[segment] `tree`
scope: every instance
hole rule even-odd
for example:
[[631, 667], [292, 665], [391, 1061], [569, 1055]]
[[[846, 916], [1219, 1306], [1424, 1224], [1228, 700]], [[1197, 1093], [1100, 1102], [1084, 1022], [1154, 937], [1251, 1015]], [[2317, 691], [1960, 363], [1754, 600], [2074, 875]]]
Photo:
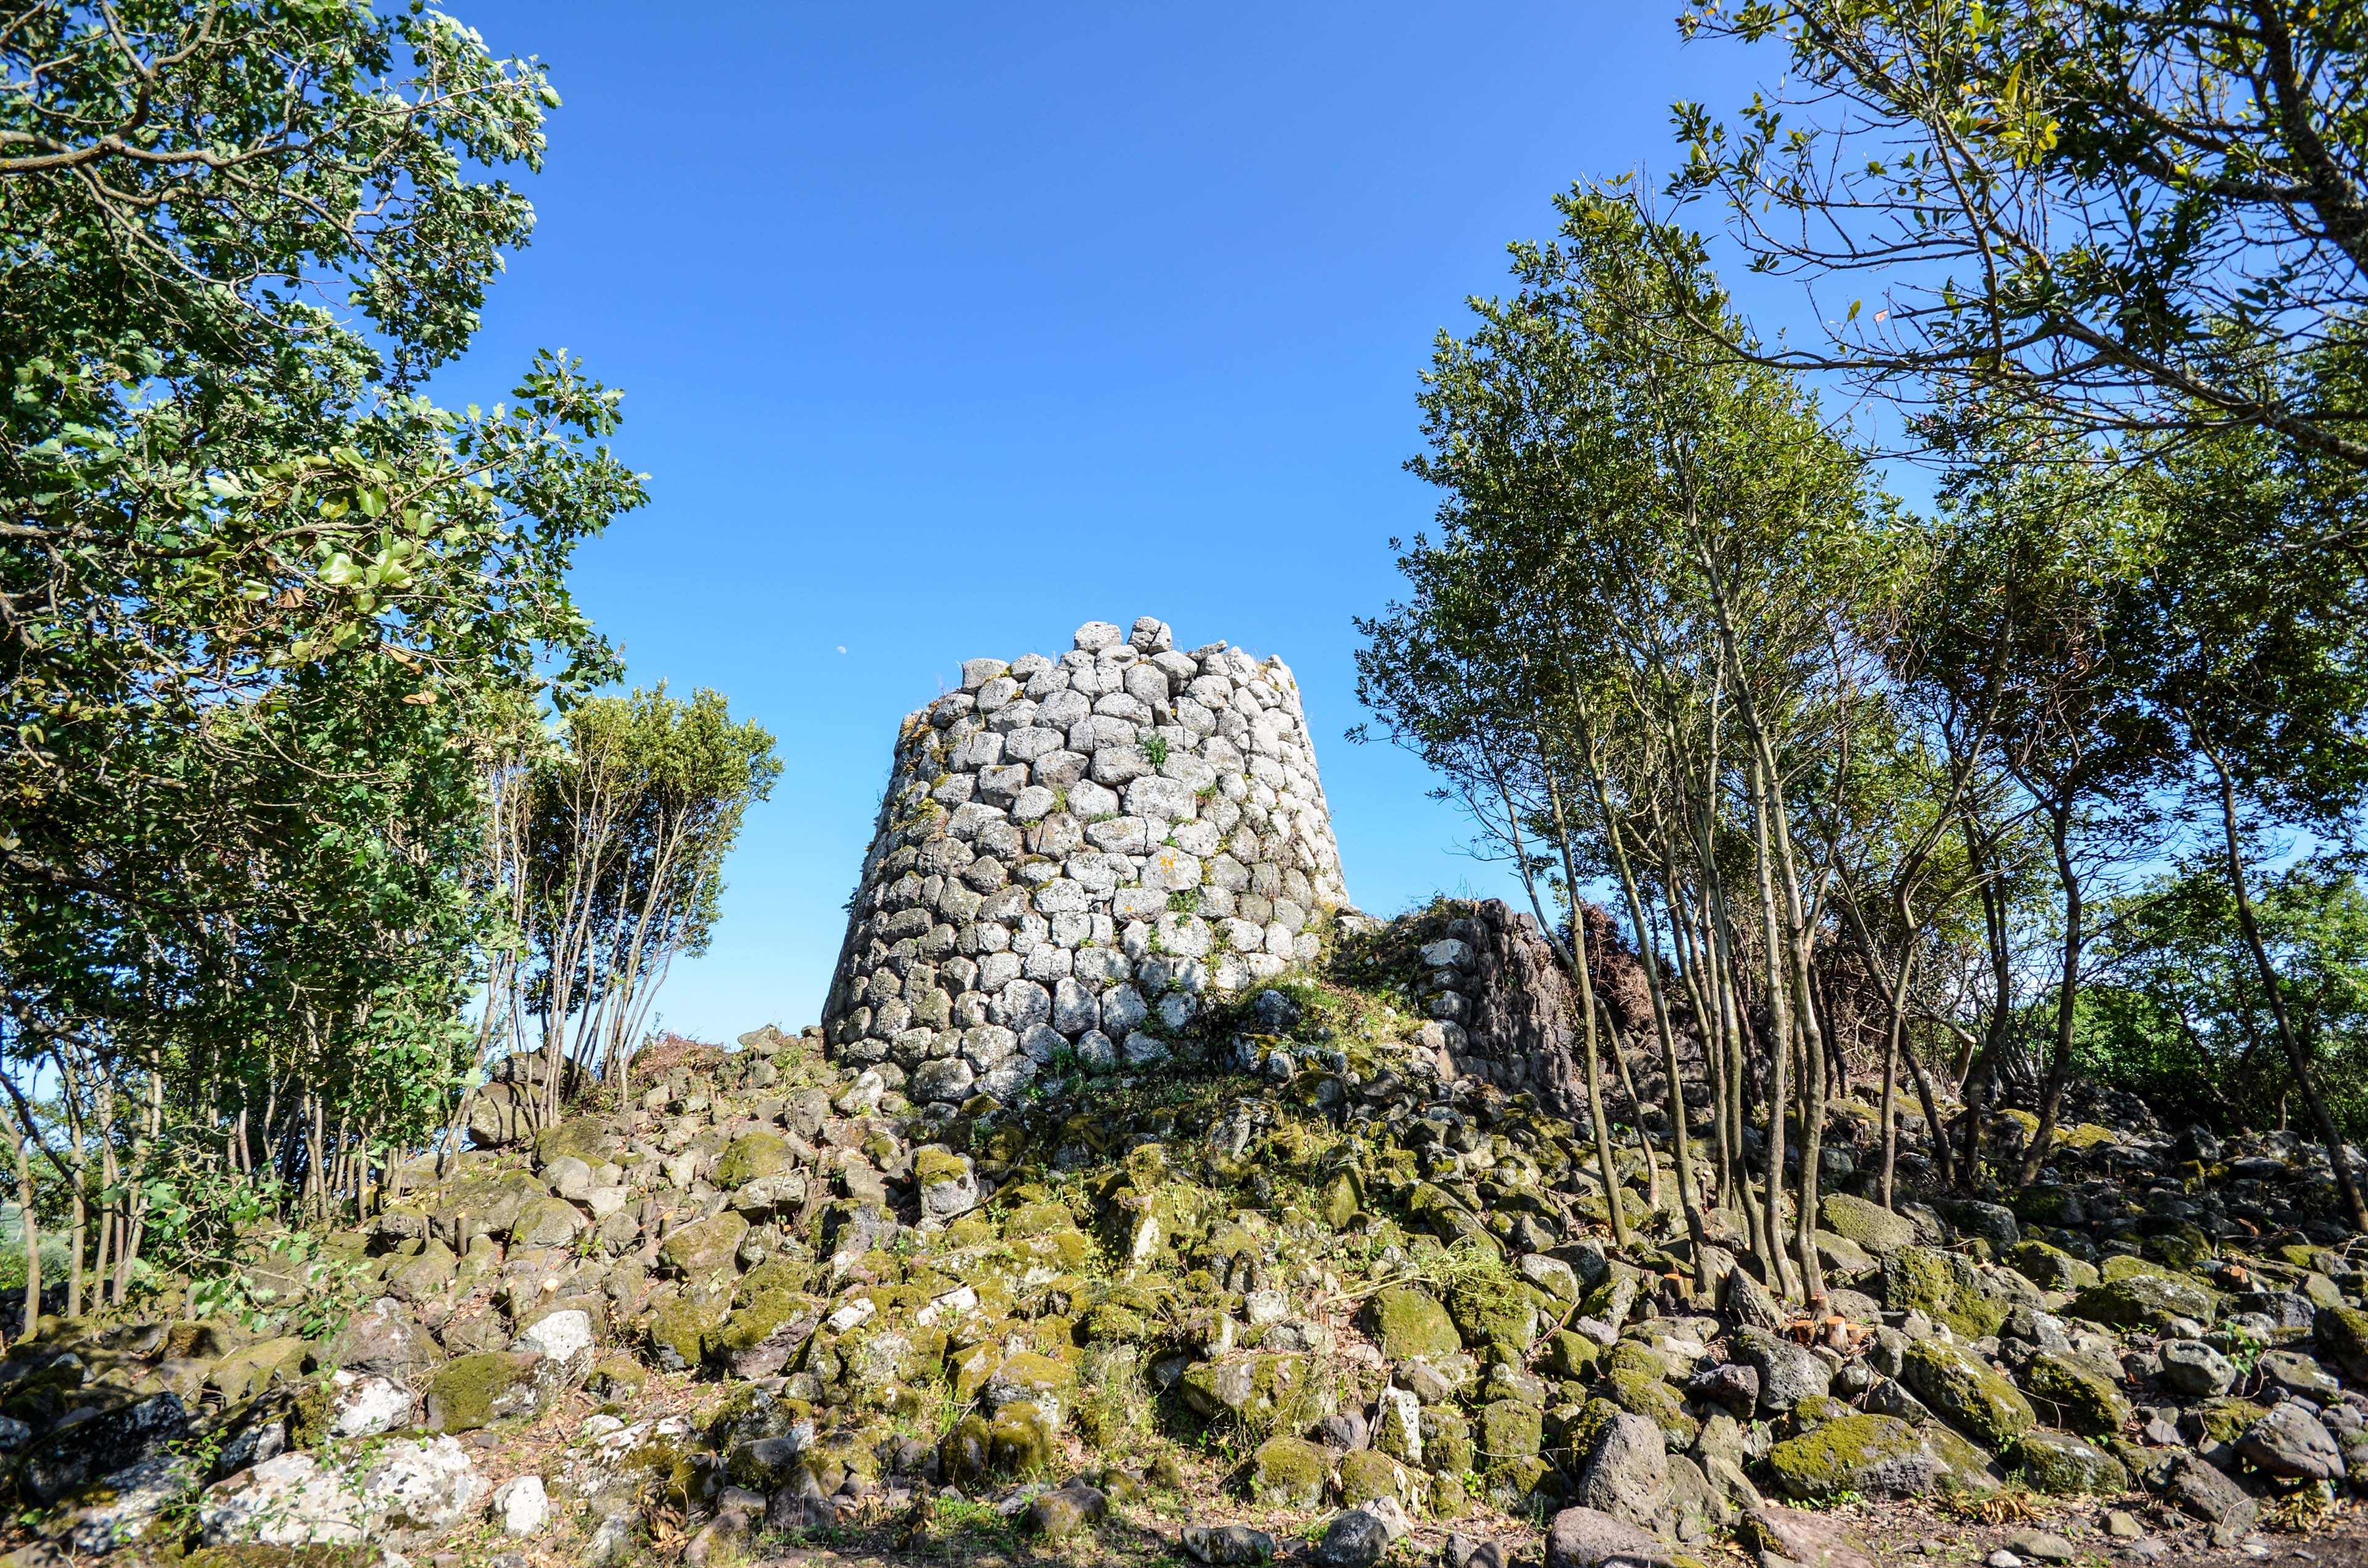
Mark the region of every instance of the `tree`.
[[[74, 1193], [74, 1294], [81, 1290], [86, 1205], [97, 1205], [92, 1268], [118, 1300], [135, 1272], [159, 1165], [284, 1185], [306, 1212], [368, 1199], [371, 1163], [442, 1124], [468, 1043], [456, 1020], [493, 928], [465, 870], [478, 854], [477, 732], [522, 702], [566, 701], [616, 672], [615, 659], [569, 598], [565, 574], [575, 545], [643, 499], [642, 482], [605, 449], [620, 401], [563, 356], [538, 356], [508, 403], [450, 413], [416, 394], [420, 376], [465, 348], [504, 252], [527, 241], [533, 213], [499, 172], [540, 164], [542, 114], [558, 101], [538, 67], [493, 58], [469, 28], [425, 7], [141, 0], [21, 6], [0, 22], [0, 358], [13, 377], [0, 415], [0, 960], [13, 1130]], [[61, 1085], [40, 1108], [26, 1085]]]
[[2358, 113], [2368, 20], [2356, 6], [2264, 0], [1750, 0], [1697, 7], [1679, 19], [1688, 37], [1778, 41], [1790, 59], [1782, 87], [1759, 97], [1730, 124], [1691, 102], [1675, 108], [1687, 161], [1670, 186], [1679, 199], [1720, 199], [1756, 268], [1839, 288], [1816, 301], [1827, 342], [1771, 352], [1777, 362], [1839, 369], [1888, 397], [1977, 392], [2083, 431], [2160, 435], [2251, 426], [2355, 468], [2368, 464], [2356, 363], [2368, 283], [2368, 127]]
[[620, 1096], [632, 1048], [643, 1033], [653, 999], [677, 955], [704, 952], [720, 906], [722, 864], [734, 841], [748, 804], [765, 799], [780, 771], [770, 735], [752, 722], [734, 723], [721, 694], [702, 689], [687, 704], [669, 698], [662, 687], [626, 698], [595, 697], [570, 710], [562, 726], [562, 744], [546, 752], [532, 776], [526, 835], [530, 898], [529, 940], [539, 967], [529, 982], [541, 1021], [546, 1115], [556, 1114], [567, 1069], [601, 1067]]
[[[1850, 745], [1874, 699], [1866, 630], [1879, 619], [1899, 562], [1884, 527], [1888, 509], [1801, 387], [1761, 369], [1671, 354], [1655, 328], [1688, 308], [1723, 313], [1724, 298], [1681, 235], [1647, 233], [1613, 191], [1581, 189], [1565, 199], [1555, 244], [1514, 246], [1517, 297], [1473, 302], [1480, 323], [1467, 339], [1441, 337], [1423, 399], [1430, 451], [1410, 466], [1445, 489], [1439, 543], [1419, 540], [1401, 558], [1415, 596], [1366, 627], [1360, 689], [1399, 736], [1452, 769], [1523, 778], [1527, 794], [1502, 789], [1503, 822], [1553, 846], [1566, 906], [1576, 910], [1581, 875], [1611, 878], [1636, 937], [1648, 990], [1680, 1206], [1694, 1246], [1707, 1244], [1705, 1187], [1691, 1153], [1680, 1046], [1690, 1020], [1713, 1096], [1713, 1176], [1750, 1216], [1751, 1251], [1778, 1278], [1792, 1254], [1801, 1290], [1821, 1295], [1812, 1231], [1828, 1055], [1812, 981], [1837, 846], [1857, 828], [1847, 805]], [[1745, 1030], [1764, 1036], [1770, 1174], [1764, 1206], [1743, 1197]], [[1439, 745], [1429, 684], [1408, 654], [1452, 650], [1456, 746]], [[1786, 1115], [1796, 1112], [1804, 1144], [1789, 1239], [1782, 1193]], [[1666, 968], [1654, 955], [1665, 928], [1679, 960]]]

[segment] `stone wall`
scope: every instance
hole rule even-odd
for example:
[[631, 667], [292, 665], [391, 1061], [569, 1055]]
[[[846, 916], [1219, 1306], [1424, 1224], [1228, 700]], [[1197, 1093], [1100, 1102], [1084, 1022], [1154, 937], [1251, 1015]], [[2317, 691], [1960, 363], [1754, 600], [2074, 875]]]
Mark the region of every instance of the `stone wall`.
[[966, 661], [961, 688], [905, 719], [823, 1020], [838, 1061], [879, 1067], [917, 1102], [956, 1103], [980, 1091], [1008, 1098], [1043, 1072], [1094, 1071], [1164, 1061], [1208, 1001], [1265, 980], [1319, 951], [1317, 926], [1348, 902], [1295, 679], [1279, 659], [1258, 660], [1221, 642], [1179, 653], [1166, 624], [1144, 617], [1128, 633], [1105, 621], [1083, 625], [1064, 655]]

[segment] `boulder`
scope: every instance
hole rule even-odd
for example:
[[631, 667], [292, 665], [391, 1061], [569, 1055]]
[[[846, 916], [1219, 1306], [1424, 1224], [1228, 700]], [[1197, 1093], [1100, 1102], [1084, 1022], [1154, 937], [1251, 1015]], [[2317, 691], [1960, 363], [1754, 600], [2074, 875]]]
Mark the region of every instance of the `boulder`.
[[55, 1431], [26, 1452], [17, 1474], [18, 1486], [35, 1501], [47, 1505], [93, 1481], [126, 1470], [162, 1452], [188, 1434], [188, 1415], [178, 1396], [165, 1392], [90, 1417]]
[[1366, 1302], [1363, 1315], [1366, 1327], [1386, 1358], [1395, 1363], [1416, 1357], [1440, 1358], [1460, 1351], [1463, 1340], [1445, 1307], [1427, 1291], [1413, 1286], [1393, 1286], [1375, 1292]]
[[1918, 1311], [1969, 1339], [1996, 1334], [2007, 1317], [2009, 1305], [1984, 1291], [1980, 1277], [1964, 1257], [1919, 1246], [1903, 1246], [1884, 1258], [1882, 1277], [1884, 1304], [1895, 1311]]
[[1878, 1568], [1874, 1559], [1864, 1544], [1837, 1517], [1800, 1511], [1769, 1502], [1747, 1512], [1738, 1533], [1746, 1543], [1759, 1548], [1763, 1562], [1770, 1556], [1808, 1568]]
[[689, 1279], [699, 1280], [737, 1271], [736, 1254], [750, 1227], [746, 1218], [729, 1210], [676, 1230], [660, 1245], [660, 1255], [676, 1272]]
[[1317, 1568], [1371, 1568], [1379, 1562], [1390, 1544], [1391, 1533], [1383, 1520], [1375, 1514], [1361, 1507], [1350, 1507], [1333, 1517], [1311, 1558]]
[[780, 1176], [796, 1168], [794, 1149], [786, 1138], [766, 1130], [742, 1133], [726, 1145], [717, 1160], [712, 1176], [715, 1186], [731, 1192], [757, 1180]]
[[1188, 1526], [1179, 1532], [1179, 1540], [1187, 1555], [1210, 1568], [1238, 1568], [1272, 1562], [1276, 1554], [1276, 1541], [1270, 1534], [1240, 1524], [1213, 1527]]
[[2343, 1454], [2327, 1427], [2298, 1403], [2291, 1400], [2275, 1404], [2235, 1440], [2237, 1453], [2262, 1473], [2282, 1479], [2341, 1482], [2346, 1472]]
[[2121, 1329], [2160, 1328], [2178, 1316], [2209, 1324], [2217, 1314], [2216, 1293], [2188, 1276], [2149, 1272], [2127, 1274], [2079, 1290], [2068, 1311], [2075, 1315], [2106, 1326]]
[[1675, 1568], [1677, 1555], [1652, 1534], [1626, 1521], [1584, 1506], [1557, 1511], [1549, 1526], [1545, 1546], [1545, 1568]]
[[2321, 1306], [2315, 1314], [2314, 1334], [2321, 1349], [2342, 1371], [2357, 1382], [2368, 1382], [2368, 1312], [2344, 1306]]
[[2100, 1372], [2068, 1355], [2055, 1351], [2043, 1351], [2032, 1357], [2022, 1369], [2021, 1387], [2029, 1399], [2046, 1413], [2057, 1426], [2100, 1438], [2119, 1433], [2132, 1417], [2132, 1408], [2116, 1385]]
[[2128, 1470], [2112, 1455], [2073, 1433], [2036, 1427], [2019, 1437], [2014, 1451], [2014, 1460], [2032, 1489], [2051, 1494], [2118, 1494], [2130, 1489]]
[[484, 1352], [461, 1357], [445, 1365], [429, 1380], [426, 1392], [426, 1426], [432, 1431], [450, 1434], [478, 1429], [504, 1418], [534, 1415], [541, 1409], [544, 1392], [532, 1372], [541, 1358], [530, 1353]]
[[2177, 1452], [2160, 1470], [2150, 1473], [2149, 1483], [2166, 1500], [2190, 1515], [2214, 1525], [2223, 1525], [2240, 1534], [2250, 1529], [2259, 1512], [2254, 1499], [2236, 1482], [2193, 1452]]
[[406, 1383], [441, 1363], [444, 1353], [427, 1331], [399, 1301], [382, 1297], [370, 1306], [355, 1312], [326, 1347], [323, 1358], [332, 1365]]
[[1604, 1426], [1578, 1484], [1576, 1499], [1583, 1507], [1647, 1529], [1668, 1506], [1669, 1496], [1667, 1447], [1658, 1426], [1645, 1417], [1622, 1412]]
[[1076, 1477], [1059, 1487], [1038, 1494], [1030, 1504], [1025, 1520], [1030, 1530], [1050, 1541], [1062, 1541], [1090, 1533], [1108, 1514], [1108, 1499], [1104, 1493]]
[[1827, 1504], [1850, 1494], [1900, 1497], [1928, 1495], [1945, 1484], [1977, 1486], [1988, 1471], [1983, 1456], [1938, 1429], [1920, 1429], [1890, 1415], [1857, 1414], [1838, 1418], [1774, 1446], [1767, 1455], [1767, 1466], [1784, 1495], [1804, 1503]]
[[2208, 1345], [2193, 1340], [2170, 1340], [2161, 1346], [2159, 1381], [2167, 1387], [2196, 1398], [2214, 1399], [2226, 1393], [2236, 1381], [2237, 1369], [2228, 1358]]
[[1759, 1375], [1758, 1407], [1763, 1415], [1781, 1415], [1789, 1412], [1804, 1399], [1828, 1394], [1833, 1372], [1825, 1361], [1804, 1346], [1760, 1328], [1742, 1327], [1728, 1335], [1729, 1352], [1735, 1360], [1756, 1370]]
[[1255, 1449], [1244, 1472], [1244, 1484], [1252, 1502], [1261, 1506], [1312, 1509], [1321, 1501], [1330, 1469], [1329, 1456], [1320, 1446], [1296, 1437], [1280, 1436], [1267, 1439]]
[[2038, 1424], [2030, 1403], [2008, 1379], [1957, 1343], [1921, 1339], [1907, 1346], [1903, 1368], [1903, 1381], [1924, 1403], [1975, 1441], [1995, 1449], [2010, 1446], [2014, 1439]]
[[1867, 1199], [1839, 1193], [1827, 1193], [1821, 1198], [1818, 1211], [1824, 1228], [1841, 1236], [1880, 1257], [1915, 1243], [1917, 1230], [1910, 1221]]

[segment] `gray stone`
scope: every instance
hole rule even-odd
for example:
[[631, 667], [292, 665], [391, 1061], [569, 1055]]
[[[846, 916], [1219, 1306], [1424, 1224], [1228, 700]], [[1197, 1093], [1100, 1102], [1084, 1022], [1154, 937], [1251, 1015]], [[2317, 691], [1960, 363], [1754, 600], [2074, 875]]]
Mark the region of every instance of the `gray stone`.
[[1379, 1562], [1390, 1544], [1390, 1532], [1381, 1518], [1362, 1506], [1345, 1509], [1332, 1519], [1312, 1556], [1318, 1568], [1368, 1568]]
[[1833, 1375], [1827, 1364], [1806, 1348], [1762, 1329], [1745, 1327], [1728, 1335], [1732, 1358], [1759, 1372], [1759, 1405], [1763, 1413], [1781, 1415], [1791, 1411], [1802, 1399], [1827, 1394]]
[[1579, 1506], [1557, 1511], [1549, 1528], [1545, 1546], [1545, 1568], [1673, 1568], [1675, 1555], [1654, 1536], [1630, 1523], [1588, 1507]]
[[1580, 1506], [1635, 1526], [1648, 1528], [1666, 1506], [1668, 1497], [1667, 1448], [1659, 1426], [1649, 1417], [1623, 1412], [1607, 1423], [1578, 1486], [1577, 1497]]
[[2227, 1392], [2237, 1376], [2236, 1366], [2222, 1353], [2199, 1341], [2172, 1340], [2161, 1345], [2160, 1381], [2180, 1392], [2213, 1399]]
[[2294, 1401], [2287, 1400], [2271, 1407], [2268, 1413], [2239, 1435], [2235, 1445], [2237, 1452], [2263, 1473], [2284, 1479], [2340, 1481], [2346, 1472], [2343, 1454], [2324, 1425]]
[[1100, 621], [1089, 621], [1076, 628], [1072, 643], [1076, 649], [1095, 654], [1117, 646], [1125, 641], [1125, 635], [1115, 624]]

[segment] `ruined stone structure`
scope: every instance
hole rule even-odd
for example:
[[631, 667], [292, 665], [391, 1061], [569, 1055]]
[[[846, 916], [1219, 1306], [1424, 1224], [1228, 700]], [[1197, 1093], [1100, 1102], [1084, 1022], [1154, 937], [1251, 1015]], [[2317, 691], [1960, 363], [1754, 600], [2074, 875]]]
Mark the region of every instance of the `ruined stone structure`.
[[1156, 1063], [1178, 1050], [1204, 1006], [1318, 954], [1320, 925], [1348, 902], [1296, 682], [1279, 659], [1258, 660], [1221, 642], [1180, 653], [1167, 624], [1144, 617], [1127, 633], [1107, 621], [1083, 625], [1064, 655], [967, 661], [961, 688], [906, 718], [823, 1018], [837, 1060], [881, 1068], [915, 1102], [956, 1103], [981, 1090], [1008, 1099], [1039, 1074]]

